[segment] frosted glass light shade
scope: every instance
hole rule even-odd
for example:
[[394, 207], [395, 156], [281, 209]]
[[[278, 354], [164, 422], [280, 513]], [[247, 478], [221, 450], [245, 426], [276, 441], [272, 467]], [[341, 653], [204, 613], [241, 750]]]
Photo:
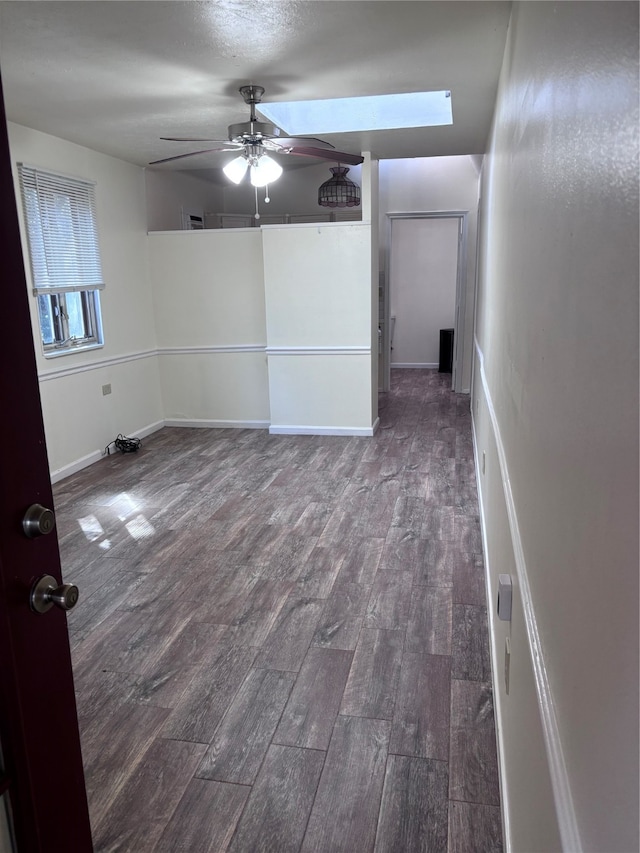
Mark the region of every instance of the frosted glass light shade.
[[251, 184], [256, 187], [261, 187], [274, 182], [282, 175], [283, 169], [277, 162], [267, 155], [261, 156], [256, 165], [252, 165], [250, 171], [250, 176]]
[[242, 181], [248, 167], [248, 162], [244, 156], [239, 156], [231, 161], [223, 167], [223, 171], [227, 178], [228, 178], [237, 185]]

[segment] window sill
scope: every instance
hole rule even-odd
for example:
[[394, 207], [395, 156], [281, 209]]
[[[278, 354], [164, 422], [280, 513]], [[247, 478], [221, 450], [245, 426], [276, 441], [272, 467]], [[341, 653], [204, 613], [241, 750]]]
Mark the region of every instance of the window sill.
[[90, 344], [86, 344], [69, 347], [64, 347], [53, 350], [45, 350], [43, 354], [46, 359], [53, 359], [81, 352], [85, 352], [90, 350], [99, 349], [104, 347], [104, 343], [92, 343]]

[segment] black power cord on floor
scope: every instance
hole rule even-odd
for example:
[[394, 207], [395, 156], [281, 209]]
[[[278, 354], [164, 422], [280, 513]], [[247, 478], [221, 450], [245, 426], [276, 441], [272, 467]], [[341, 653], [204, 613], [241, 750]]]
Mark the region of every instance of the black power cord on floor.
[[129, 438], [119, 433], [115, 440], [109, 443], [105, 448], [104, 455], [110, 455], [110, 449], [112, 445], [115, 445], [115, 449], [119, 450], [123, 453], [127, 453], [136, 452], [141, 445], [141, 440], [137, 438]]

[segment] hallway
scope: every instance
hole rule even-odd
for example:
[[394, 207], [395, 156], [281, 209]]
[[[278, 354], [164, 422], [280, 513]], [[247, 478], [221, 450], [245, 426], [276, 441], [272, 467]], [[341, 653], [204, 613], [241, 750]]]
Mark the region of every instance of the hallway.
[[380, 398], [380, 428], [373, 438], [269, 435], [264, 431], [165, 429], [144, 440], [138, 454], [112, 455], [54, 486], [64, 579], [80, 586], [80, 602], [69, 618], [79, 716], [95, 851], [154, 851], [384, 853], [501, 851], [502, 842], [485, 594], [468, 397], [451, 393], [449, 376], [429, 370], [393, 370], [392, 391]]

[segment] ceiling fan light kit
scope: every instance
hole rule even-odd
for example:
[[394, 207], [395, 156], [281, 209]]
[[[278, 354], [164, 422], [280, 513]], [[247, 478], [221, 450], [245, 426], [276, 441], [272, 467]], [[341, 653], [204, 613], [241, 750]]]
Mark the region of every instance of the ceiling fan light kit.
[[350, 169], [342, 166], [338, 166], [330, 169], [332, 177], [326, 181], [319, 187], [318, 194], [318, 204], [323, 207], [335, 208], [354, 207], [360, 205], [361, 197], [360, 187], [358, 186], [346, 176]]
[[246, 173], [248, 166], [248, 160], [242, 155], [235, 158], [224, 166], [223, 169], [225, 176], [235, 184], [240, 184]]
[[223, 167], [223, 171], [227, 178], [236, 184], [240, 184], [249, 168], [251, 184], [255, 187], [261, 187], [274, 182], [282, 175], [283, 169], [279, 164], [265, 153], [261, 152], [248, 156], [244, 153], [231, 161]]
[[262, 187], [277, 180], [282, 175], [283, 169], [278, 163], [266, 154], [262, 154], [256, 163], [251, 165], [250, 170], [250, 178], [251, 184], [255, 187]]

